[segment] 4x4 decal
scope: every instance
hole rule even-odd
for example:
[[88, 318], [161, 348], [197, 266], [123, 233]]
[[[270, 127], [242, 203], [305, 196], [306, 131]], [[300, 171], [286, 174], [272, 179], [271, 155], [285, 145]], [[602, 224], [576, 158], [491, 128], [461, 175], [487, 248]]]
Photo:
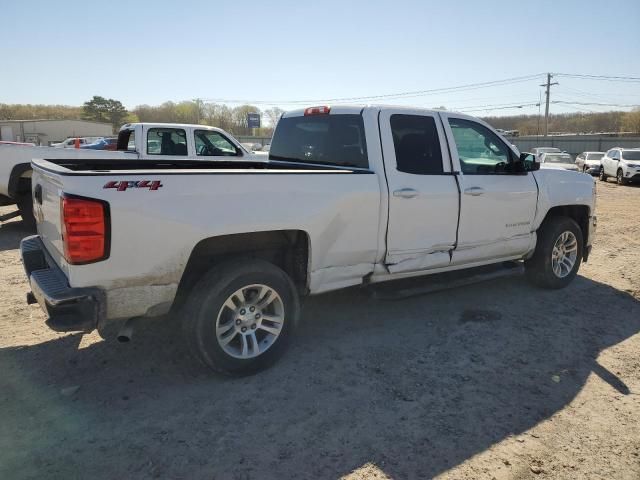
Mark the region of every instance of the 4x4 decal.
[[113, 188], [119, 191], [125, 191], [130, 188], [147, 188], [151, 191], [157, 190], [163, 186], [159, 180], [154, 180], [128, 181], [110, 181], [105, 184], [103, 188], [106, 189]]

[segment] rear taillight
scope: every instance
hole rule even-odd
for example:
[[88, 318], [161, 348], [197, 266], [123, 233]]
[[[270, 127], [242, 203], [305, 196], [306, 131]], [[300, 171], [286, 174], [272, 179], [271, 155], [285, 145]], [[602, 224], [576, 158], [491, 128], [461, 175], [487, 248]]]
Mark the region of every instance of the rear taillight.
[[330, 107], [328, 106], [319, 106], [315, 107], [310, 107], [304, 110], [304, 116], [319, 115], [326, 115], [330, 113]]
[[67, 196], [63, 196], [61, 200], [61, 225], [64, 250], [64, 256], [69, 264], [84, 264], [99, 261], [108, 257], [109, 241], [109, 229], [108, 204], [98, 200]]

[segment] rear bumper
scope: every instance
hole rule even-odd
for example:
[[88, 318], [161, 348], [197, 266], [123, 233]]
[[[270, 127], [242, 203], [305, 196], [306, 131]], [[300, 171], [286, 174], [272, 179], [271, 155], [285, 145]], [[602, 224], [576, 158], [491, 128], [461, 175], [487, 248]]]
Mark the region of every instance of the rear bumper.
[[56, 265], [48, 254], [41, 239], [38, 235], [23, 238], [20, 247], [23, 264], [32, 290], [33, 296], [49, 318], [45, 322], [52, 330], [60, 332], [68, 332], [77, 331], [88, 332], [94, 330], [105, 317], [105, 295], [103, 290], [94, 287], [84, 288], [74, 288], [70, 287], [64, 272]]

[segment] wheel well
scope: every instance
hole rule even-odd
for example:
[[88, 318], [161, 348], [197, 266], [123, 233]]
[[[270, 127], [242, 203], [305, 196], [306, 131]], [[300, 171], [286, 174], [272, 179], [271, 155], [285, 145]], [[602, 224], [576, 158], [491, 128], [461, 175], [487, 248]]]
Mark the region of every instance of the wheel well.
[[27, 163], [22, 164], [18, 164], [14, 166], [10, 174], [8, 186], [8, 195], [13, 198], [29, 193], [31, 190], [31, 177], [24, 177], [23, 175], [31, 170], [31, 164]]
[[280, 230], [276, 231], [255, 232], [218, 236], [205, 239], [199, 242], [194, 248], [189, 258], [180, 282], [172, 310], [177, 312], [184, 304], [189, 292], [202, 275], [217, 264], [236, 258], [252, 258], [265, 260], [279, 267], [289, 275], [301, 294], [307, 293], [308, 287], [308, 263], [310, 246], [308, 233], [298, 230]]
[[589, 207], [584, 205], [567, 205], [565, 206], [557, 206], [550, 209], [547, 213], [545, 220], [554, 217], [562, 216], [571, 218], [576, 221], [580, 227], [583, 235], [584, 247], [588, 239], [589, 229]]

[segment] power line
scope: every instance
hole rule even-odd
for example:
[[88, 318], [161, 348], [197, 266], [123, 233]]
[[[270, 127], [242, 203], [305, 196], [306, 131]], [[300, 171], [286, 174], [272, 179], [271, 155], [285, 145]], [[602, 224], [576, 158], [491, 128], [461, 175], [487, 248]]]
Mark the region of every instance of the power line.
[[592, 80], [612, 81], [623, 82], [632, 82], [630, 83], [640, 82], [640, 77], [624, 76], [617, 76], [595, 75], [579, 74], [557, 73], [553, 73], [553, 75], [571, 78], [587, 79]]
[[[530, 81], [540, 77], [542, 73], [491, 81], [474, 83], [449, 87], [421, 90], [400, 92], [376, 95], [300, 100], [261, 100], [239, 99], [211, 98], [203, 101], [212, 102], [238, 104], [273, 105], [296, 105], [300, 104], [366, 102], [379, 100], [406, 99], [438, 94], [464, 92], [478, 89], [502, 86]], [[630, 83], [640, 82], [640, 77], [579, 74], [571, 73], [551, 73], [546, 75], [587, 80], [598, 80], [615, 82]]]
[[562, 101], [554, 101], [551, 103], [558, 104], [580, 105], [585, 106], [599, 106], [610, 107], [629, 108], [633, 108], [639, 106], [636, 104], [627, 104], [605, 103], [576, 102]]
[[537, 74], [491, 81], [475, 83], [450, 87], [444, 87], [433, 89], [402, 92], [378, 95], [351, 97], [317, 99], [297, 100], [258, 100], [236, 99], [224, 99], [218, 98], [206, 99], [206, 101], [225, 103], [235, 103], [264, 104], [273, 105], [278, 104], [285, 105], [302, 104], [325, 103], [334, 103], [388, 99], [392, 99], [411, 98], [439, 93], [445, 93], [474, 90], [523, 82], [538, 78], [543, 74]]
[[538, 106], [539, 102], [535, 101], [537, 102], [531, 103], [503, 104], [504, 105], [491, 105], [481, 106], [470, 108], [454, 108], [454, 109], [462, 112], [466, 112], [487, 111], [498, 110], [522, 108], [532, 106]]

